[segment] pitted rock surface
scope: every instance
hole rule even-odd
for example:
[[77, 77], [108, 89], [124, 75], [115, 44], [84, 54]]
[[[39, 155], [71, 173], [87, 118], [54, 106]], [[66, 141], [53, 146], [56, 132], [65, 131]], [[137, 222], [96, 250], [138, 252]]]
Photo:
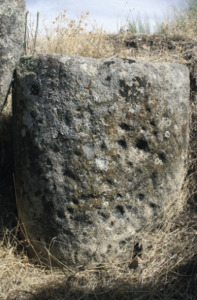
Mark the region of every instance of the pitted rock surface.
[[0, 71], [0, 111], [1, 111], [8, 94], [11, 83], [13, 77], [13, 73], [17, 63], [19, 62], [22, 52], [24, 40], [25, 18], [25, 14], [26, 0], [0, 0], [0, 62], [1, 66]]
[[44, 253], [46, 247], [58, 259], [67, 264], [81, 264], [93, 261], [102, 262], [113, 260], [116, 255], [124, 260], [130, 257], [125, 245], [132, 243], [132, 239], [136, 232], [143, 231], [146, 225], [159, 215], [165, 207], [179, 195], [185, 172], [185, 160], [187, 156], [188, 142], [189, 106], [189, 73], [187, 68], [179, 64], [165, 63], [150, 63], [128, 59], [114, 59], [100, 60], [71, 56], [49, 55], [38, 55], [40, 56], [22, 58], [16, 73], [13, 101], [14, 127], [15, 167], [16, 187], [20, 218], [36, 250]]

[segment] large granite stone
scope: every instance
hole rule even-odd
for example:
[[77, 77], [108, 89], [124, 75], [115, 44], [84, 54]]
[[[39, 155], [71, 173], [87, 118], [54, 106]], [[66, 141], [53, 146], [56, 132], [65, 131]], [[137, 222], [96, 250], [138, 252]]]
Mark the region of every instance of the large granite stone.
[[116, 255], [120, 259], [126, 260], [131, 257], [126, 245], [131, 245], [135, 233], [145, 229], [146, 225], [159, 215], [168, 204], [179, 196], [185, 173], [185, 162], [188, 146], [189, 102], [189, 73], [187, 68], [179, 64], [163, 63], [150, 63], [125, 59], [114, 59], [100, 60], [72, 56], [38, 55], [40, 56], [22, 58], [16, 73], [13, 102], [15, 162], [16, 166], [15, 173], [19, 215], [26, 233], [41, 257], [47, 249], [62, 262], [69, 264], [81, 264], [93, 261], [101, 262], [114, 260]]
[[23, 47], [24, 40], [25, 18], [25, 12], [26, 0], [0, 0], [0, 66], [1, 64], [0, 73], [0, 111], [1, 111], [8, 94], [11, 83], [13, 77], [13, 73], [17, 63], [19, 62]]

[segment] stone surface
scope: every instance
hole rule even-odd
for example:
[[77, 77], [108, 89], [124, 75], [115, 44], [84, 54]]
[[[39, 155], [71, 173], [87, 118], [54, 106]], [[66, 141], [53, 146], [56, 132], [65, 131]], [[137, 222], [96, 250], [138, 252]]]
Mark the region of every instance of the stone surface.
[[39, 56], [22, 58], [16, 74], [13, 98], [15, 164], [15, 173], [19, 215], [27, 233], [36, 250], [44, 253], [46, 248], [57, 258], [67, 264], [81, 264], [96, 261], [100, 262], [114, 260], [116, 256], [124, 260], [130, 257], [126, 246], [131, 244], [134, 235], [141, 230], [171, 202], [178, 197], [185, 174], [185, 160], [187, 156], [188, 142], [189, 106], [189, 73], [187, 68], [179, 64], [163, 63], [150, 63], [125, 59], [116, 59], [100, 60], [70, 56], [40, 55]]
[[25, 0], [0, 0], [0, 62], [1, 66], [0, 71], [0, 111], [1, 111], [8, 94], [12, 79], [14, 70], [19, 60], [22, 53], [23, 46], [24, 40], [25, 18]]

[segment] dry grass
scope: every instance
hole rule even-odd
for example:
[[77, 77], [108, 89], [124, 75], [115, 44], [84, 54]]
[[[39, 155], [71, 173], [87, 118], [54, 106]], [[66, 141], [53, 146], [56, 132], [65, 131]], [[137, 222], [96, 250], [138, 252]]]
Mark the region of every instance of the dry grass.
[[[108, 34], [103, 30], [95, 24], [90, 25], [88, 19], [89, 13], [87, 12], [86, 14], [78, 16], [77, 20], [70, 19], [67, 15], [65, 10], [64, 12], [59, 14], [52, 23], [51, 26], [44, 25], [44, 30], [38, 34], [36, 50], [37, 53], [48, 53], [70, 55], [77, 55], [87, 57], [99, 58], [120, 57], [120, 56], [125, 57], [126, 55], [122, 42], [115, 46], [112, 40], [108, 38]], [[35, 20], [30, 20], [28, 27], [27, 50], [27, 54], [32, 54], [34, 51], [34, 42]]]
[[[127, 51], [124, 46], [124, 41], [129, 31], [131, 34], [133, 30], [129, 30], [129, 26], [133, 27], [136, 21], [127, 21], [128, 25], [128, 30], [123, 30], [121, 34], [118, 35], [118, 39], [115, 44], [114, 41], [103, 29], [98, 27], [96, 23], [91, 24], [88, 18], [89, 13], [80, 15], [75, 19], [70, 19], [67, 15], [66, 9], [64, 12], [60, 13], [50, 25], [43, 24], [43, 30], [38, 32], [36, 46], [34, 48], [35, 41], [36, 25], [36, 21], [30, 17], [27, 28], [27, 54], [44, 53], [48, 53], [70, 55], [77, 55], [87, 57], [100, 58], [123, 57], [132, 57], [132, 53]], [[163, 21], [157, 24], [157, 32], [169, 37], [176, 36], [187, 38], [196, 39], [197, 18], [195, 18], [182, 10], [175, 7], [173, 10], [170, 10], [169, 14], [165, 16]], [[135, 24], [142, 23], [141, 17]], [[161, 59], [163, 59], [163, 52], [161, 55]]]
[[30, 263], [27, 257], [22, 249], [22, 245], [20, 241], [16, 238], [16, 232], [5, 230], [4, 233], [4, 237], [0, 244], [0, 299], [15, 299], [16, 294], [19, 300], [21, 294], [22, 299], [28, 299], [29, 295], [33, 295], [34, 287], [38, 288], [41, 284], [42, 287], [45, 283], [50, 284], [50, 282], [57, 278], [55, 270], [52, 272], [45, 269], [41, 266], [37, 266]]
[[163, 34], [165, 34], [169, 36], [178, 35], [190, 38], [196, 38], [196, 34], [197, 34], [196, 30], [197, 26], [197, 11], [188, 12], [187, 10], [186, 10], [176, 6], [169, 10], [169, 12], [164, 16], [164, 20], [161, 22], [157, 22], [157, 31]]

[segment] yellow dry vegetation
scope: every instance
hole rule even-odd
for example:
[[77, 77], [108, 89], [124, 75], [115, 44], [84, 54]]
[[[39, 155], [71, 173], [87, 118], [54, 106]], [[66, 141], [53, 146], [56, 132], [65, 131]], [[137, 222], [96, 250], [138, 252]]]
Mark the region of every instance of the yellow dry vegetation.
[[[101, 58], [120, 57], [124, 57], [127, 55], [125, 49], [121, 43], [115, 45], [111, 39], [109, 39], [109, 35], [101, 28], [100, 28], [95, 24], [89, 25], [88, 20], [89, 12], [83, 15], [79, 15], [76, 20], [70, 19], [67, 15], [65, 11], [57, 16], [50, 26], [44, 25], [44, 29], [40, 32], [38, 34], [36, 45], [36, 53], [49, 53], [56, 54], [73, 55], [77, 55], [86, 57]], [[34, 53], [35, 20], [31, 20], [28, 26], [27, 49], [27, 54], [31, 54]], [[124, 37], [122, 35], [121, 39]]]
[[195, 11], [191, 11], [189, 12], [179, 7], [174, 6], [164, 17], [163, 21], [161, 22], [157, 22], [158, 30], [161, 33], [165, 34], [169, 36], [176, 35], [181, 35], [189, 38], [196, 39], [197, 29], [197, 10], [195, 7]]

